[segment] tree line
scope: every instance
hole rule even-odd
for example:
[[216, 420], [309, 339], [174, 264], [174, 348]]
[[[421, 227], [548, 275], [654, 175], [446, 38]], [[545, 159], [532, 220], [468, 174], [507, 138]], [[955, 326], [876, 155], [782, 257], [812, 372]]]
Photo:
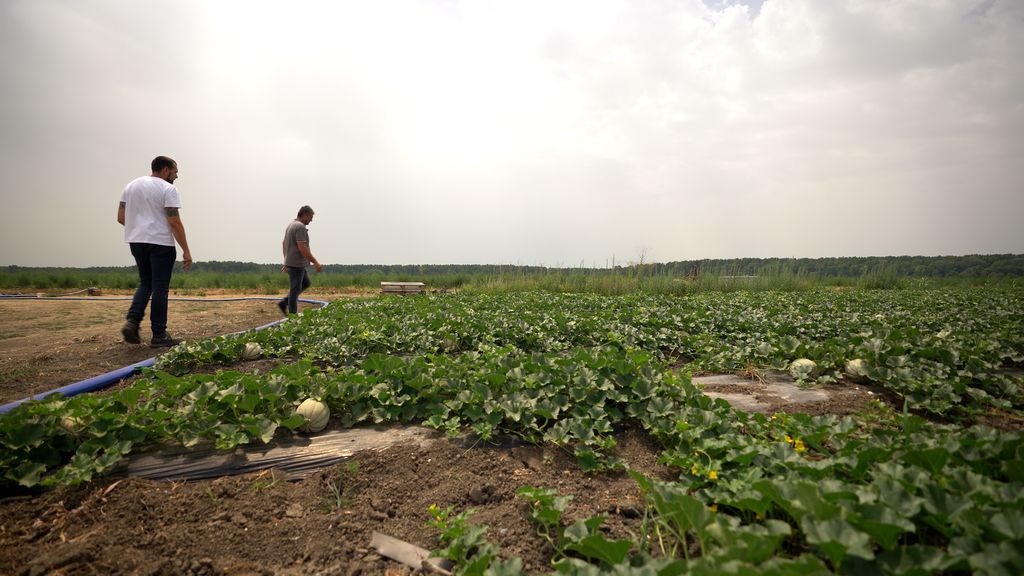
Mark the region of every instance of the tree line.
[[[871, 275], [880, 275], [903, 278], [953, 278], [1024, 277], [1024, 254], [995, 254], [989, 255], [940, 256], [831, 257], [827, 258], [754, 258], [689, 260], [660, 263], [636, 263], [605, 268], [525, 266], [517, 265], [429, 264], [413, 265], [336, 264], [324, 266], [324, 273], [381, 278], [477, 277], [525, 276], [563, 272], [587, 275], [602, 275], [609, 274], [682, 277], [687, 276], [763, 276], [840, 277], [856, 278]], [[196, 262], [192, 270], [199, 272], [232, 274], [237, 273], [273, 274], [279, 270], [280, 265], [232, 261]], [[134, 272], [134, 267], [41, 268], [37, 267], [7, 266], [0, 269], [5, 275], [29, 272], [47, 272], [54, 273], [80, 271], [99, 274]]]

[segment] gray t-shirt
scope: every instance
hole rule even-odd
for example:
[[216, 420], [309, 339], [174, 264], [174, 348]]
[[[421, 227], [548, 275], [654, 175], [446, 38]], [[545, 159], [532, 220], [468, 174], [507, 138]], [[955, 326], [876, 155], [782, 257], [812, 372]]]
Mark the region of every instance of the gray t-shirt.
[[296, 219], [287, 226], [284, 237], [285, 251], [284, 266], [304, 268], [311, 263], [302, 255], [297, 246], [298, 241], [309, 243], [308, 232], [305, 224]]

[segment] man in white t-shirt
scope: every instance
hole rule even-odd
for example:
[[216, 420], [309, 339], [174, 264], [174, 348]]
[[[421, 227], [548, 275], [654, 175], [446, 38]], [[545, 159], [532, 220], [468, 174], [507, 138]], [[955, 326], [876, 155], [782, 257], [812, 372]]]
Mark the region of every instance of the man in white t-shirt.
[[178, 192], [173, 183], [178, 175], [178, 167], [173, 159], [160, 155], [151, 162], [152, 175], [135, 179], [126, 186], [121, 196], [116, 220], [125, 227], [125, 238], [136, 261], [140, 281], [135, 293], [121, 332], [125, 342], [140, 344], [139, 327], [145, 315], [146, 306], [151, 302], [150, 317], [153, 336], [149, 345], [153, 348], [168, 347], [180, 343], [167, 333], [167, 313], [169, 286], [176, 257], [175, 241], [181, 246], [183, 255], [183, 270], [189, 271], [192, 261], [184, 227], [179, 214], [181, 204]]

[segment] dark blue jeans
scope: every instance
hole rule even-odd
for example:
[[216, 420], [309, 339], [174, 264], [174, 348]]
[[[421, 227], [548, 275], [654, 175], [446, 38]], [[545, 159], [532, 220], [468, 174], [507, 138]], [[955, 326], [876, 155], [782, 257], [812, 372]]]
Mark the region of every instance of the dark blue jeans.
[[143, 243], [130, 243], [131, 252], [136, 261], [140, 280], [127, 315], [127, 320], [139, 325], [145, 316], [145, 310], [151, 299], [150, 315], [152, 331], [155, 336], [166, 334], [169, 286], [176, 257], [176, 247]]
[[298, 298], [301, 293], [310, 287], [311, 283], [305, 267], [295, 267], [287, 266], [290, 284], [290, 288], [288, 296], [281, 301], [286, 304], [288, 313], [293, 314], [297, 313]]

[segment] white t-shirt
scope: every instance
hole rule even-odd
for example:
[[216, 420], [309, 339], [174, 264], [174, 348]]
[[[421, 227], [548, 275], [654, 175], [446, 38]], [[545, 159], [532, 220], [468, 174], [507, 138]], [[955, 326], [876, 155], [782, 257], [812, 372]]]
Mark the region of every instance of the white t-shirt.
[[134, 180], [127, 185], [122, 193], [120, 201], [125, 203], [125, 241], [129, 243], [135, 242], [169, 246], [174, 246], [175, 242], [168, 223], [165, 208], [172, 207], [180, 208], [181, 204], [178, 192], [175, 186], [160, 178], [151, 176], [143, 176]]

